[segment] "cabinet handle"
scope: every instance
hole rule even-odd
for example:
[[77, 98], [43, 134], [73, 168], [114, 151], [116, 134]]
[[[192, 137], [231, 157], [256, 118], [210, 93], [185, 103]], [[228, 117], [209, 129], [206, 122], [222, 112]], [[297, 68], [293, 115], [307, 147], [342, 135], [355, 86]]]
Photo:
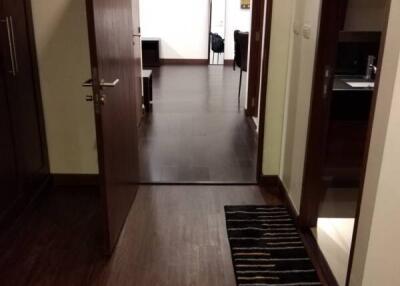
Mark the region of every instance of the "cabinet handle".
[[11, 71], [7, 71], [14, 76], [16, 76], [18, 71], [18, 70], [15, 53], [16, 49], [15, 48], [15, 43], [12, 19], [12, 17], [6, 17], [5, 20], [0, 20], [1, 23], [5, 23], [6, 24], [8, 39], [10, 57], [11, 65]]
[[14, 21], [12, 16], [9, 17], [9, 18], [11, 33], [11, 38], [13, 53], [14, 59], [14, 63], [15, 73], [16, 75], [19, 71], [19, 66], [17, 54], [17, 50], [15, 38], [14, 27]]

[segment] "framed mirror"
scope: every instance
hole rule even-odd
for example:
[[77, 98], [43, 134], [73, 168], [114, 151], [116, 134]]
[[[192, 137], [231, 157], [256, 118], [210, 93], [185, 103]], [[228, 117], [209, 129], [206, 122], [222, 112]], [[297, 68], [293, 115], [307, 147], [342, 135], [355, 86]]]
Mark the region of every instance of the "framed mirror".
[[225, 45], [226, 7], [226, 0], [210, 0], [210, 21], [209, 44], [209, 65], [224, 65]]

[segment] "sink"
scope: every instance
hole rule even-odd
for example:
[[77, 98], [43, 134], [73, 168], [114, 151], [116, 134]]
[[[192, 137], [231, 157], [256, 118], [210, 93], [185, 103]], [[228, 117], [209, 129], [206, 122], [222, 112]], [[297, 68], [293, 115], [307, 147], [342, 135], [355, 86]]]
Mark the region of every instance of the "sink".
[[345, 81], [347, 84], [354, 88], [374, 88], [375, 84], [374, 82], [368, 82], [352, 81]]

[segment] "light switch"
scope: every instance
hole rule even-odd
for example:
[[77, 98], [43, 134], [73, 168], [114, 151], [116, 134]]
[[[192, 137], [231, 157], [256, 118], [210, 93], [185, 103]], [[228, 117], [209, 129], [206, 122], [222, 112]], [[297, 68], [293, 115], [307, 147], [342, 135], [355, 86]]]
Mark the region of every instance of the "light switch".
[[310, 39], [311, 37], [311, 32], [312, 28], [311, 25], [305, 24], [303, 27], [303, 37], [307, 39]]

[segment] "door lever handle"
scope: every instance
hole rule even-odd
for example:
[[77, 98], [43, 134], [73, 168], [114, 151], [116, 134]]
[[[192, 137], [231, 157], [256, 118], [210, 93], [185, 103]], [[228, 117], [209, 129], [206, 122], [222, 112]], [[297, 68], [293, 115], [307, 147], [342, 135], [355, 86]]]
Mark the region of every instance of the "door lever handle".
[[120, 80], [118, 78], [116, 79], [112, 82], [106, 82], [103, 80], [101, 80], [100, 85], [102, 87], [115, 87], [117, 84], [118, 86], [118, 84]]
[[14, 25], [12, 16], [10, 16], [3, 19], [1, 19], [0, 22], [6, 24], [7, 32], [8, 36], [8, 40], [10, 57], [11, 65], [11, 70], [8, 72], [10, 73], [14, 76], [16, 76], [18, 72], [18, 64], [16, 46], [15, 42]]
[[[101, 80], [100, 85], [102, 87], [113, 87], [117, 86], [120, 80], [118, 78], [111, 82], [106, 82], [103, 80]], [[81, 85], [84, 87], [92, 87], [93, 85], [93, 81], [94, 80], [90, 79], [86, 81]]]

